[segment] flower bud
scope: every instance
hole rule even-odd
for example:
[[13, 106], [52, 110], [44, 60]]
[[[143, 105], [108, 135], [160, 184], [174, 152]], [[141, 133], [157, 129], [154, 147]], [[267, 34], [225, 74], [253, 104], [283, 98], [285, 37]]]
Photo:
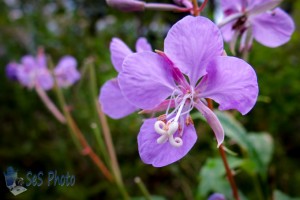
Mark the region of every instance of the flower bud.
[[219, 193], [215, 193], [211, 195], [208, 199], [209, 200], [226, 200], [224, 195]]
[[173, 2], [180, 6], [183, 6], [187, 8], [192, 8], [193, 6], [191, 1], [187, 0], [173, 0]]
[[143, 11], [145, 6], [145, 3], [141, 1], [135, 0], [106, 0], [107, 4], [111, 7], [115, 8], [119, 10], [127, 12], [138, 11]]

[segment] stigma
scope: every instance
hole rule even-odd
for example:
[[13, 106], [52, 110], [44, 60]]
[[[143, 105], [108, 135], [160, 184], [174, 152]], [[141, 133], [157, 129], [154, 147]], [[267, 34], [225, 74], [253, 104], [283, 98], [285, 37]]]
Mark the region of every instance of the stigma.
[[187, 116], [194, 106], [194, 92], [190, 90], [186, 90], [186, 92], [177, 94], [176, 95], [174, 91], [169, 100], [174, 101], [175, 105], [174, 109], [169, 114], [170, 107], [169, 105], [166, 111], [166, 114], [160, 116], [154, 125], [154, 129], [156, 133], [160, 135], [157, 139], [157, 144], [163, 144], [169, 142], [172, 146], [177, 147], [181, 147], [183, 144], [182, 135], [183, 137], [183, 128], [188, 125], [192, 123], [186, 123], [188, 116]]
[[157, 143], [160, 144], [162, 144], [168, 141], [169, 141], [170, 144], [175, 147], [179, 147], [182, 146], [183, 142], [181, 138], [179, 137], [174, 137], [175, 132], [178, 130], [179, 126], [178, 122], [172, 121], [174, 122], [168, 123], [166, 124], [165, 122], [161, 121], [156, 121], [155, 125], [154, 126], [156, 133], [160, 134], [161, 136], [157, 139]]

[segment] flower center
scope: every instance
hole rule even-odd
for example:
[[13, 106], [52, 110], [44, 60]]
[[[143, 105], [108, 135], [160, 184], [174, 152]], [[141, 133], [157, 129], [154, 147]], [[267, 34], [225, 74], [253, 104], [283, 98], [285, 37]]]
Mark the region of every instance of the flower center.
[[247, 28], [246, 25], [247, 17], [248, 16], [244, 15], [239, 18], [238, 19], [233, 25], [232, 28], [234, 30], [238, 30], [242, 32]]
[[[158, 118], [158, 120], [154, 125], [155, 132], [161, 135], [157, 140], [157, 144], [162, 144], [168, 141], [171, 145], [175, 147], [179, 147], [182, 146], [183, 142], [182, 137], [183, 133], [184, 123], [188, 124], [190, 123], [186, 123], [191, 119], [187, 117], [185, 121], [184, 116], [186, 115], [193, 109], [194, 105], [194, 91], [193, 89], [189, 90], [184, 93], [181, 90], [175, 89], [170, 98], [170, 102], [165, 114], [162, 118]], [[173, 111], [169, 113], [172, 101], [174, 101], [175, 105], [175, 107]], [[177, 131], [179, 136], [174, 137], [174, 136]]]

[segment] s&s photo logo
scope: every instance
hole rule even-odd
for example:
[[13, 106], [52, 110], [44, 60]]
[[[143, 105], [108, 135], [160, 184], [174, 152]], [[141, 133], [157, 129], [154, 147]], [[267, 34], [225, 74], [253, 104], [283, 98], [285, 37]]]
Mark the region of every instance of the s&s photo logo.
[[4, 174], [6, 185], [9, 190], [12, 194], [16, 196], [26, 191], [27, 189], [21, 185], [25, 184], [23, 178], [19, 177], [17, 171], [15, 171], [13, 167], [9, 166]]

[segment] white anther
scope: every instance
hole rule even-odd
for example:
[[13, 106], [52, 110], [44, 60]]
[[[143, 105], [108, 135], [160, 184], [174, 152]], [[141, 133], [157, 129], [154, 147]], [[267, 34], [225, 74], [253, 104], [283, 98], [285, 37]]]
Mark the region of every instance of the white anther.
[[156, 121], [154, 125], [154, 128], [156, 132], [157, 133], [161, 135], [163, 135], [167, 134], [167, 131], [165, 130], [164, 129], [166, 125], [163, 121]]
[[175, 147], [179, 147], [182, 146], [183, 142], [181, 138], [177, 137], [173, 138], [173, 136], [170, 136], [169, 139], [170, 144]]

